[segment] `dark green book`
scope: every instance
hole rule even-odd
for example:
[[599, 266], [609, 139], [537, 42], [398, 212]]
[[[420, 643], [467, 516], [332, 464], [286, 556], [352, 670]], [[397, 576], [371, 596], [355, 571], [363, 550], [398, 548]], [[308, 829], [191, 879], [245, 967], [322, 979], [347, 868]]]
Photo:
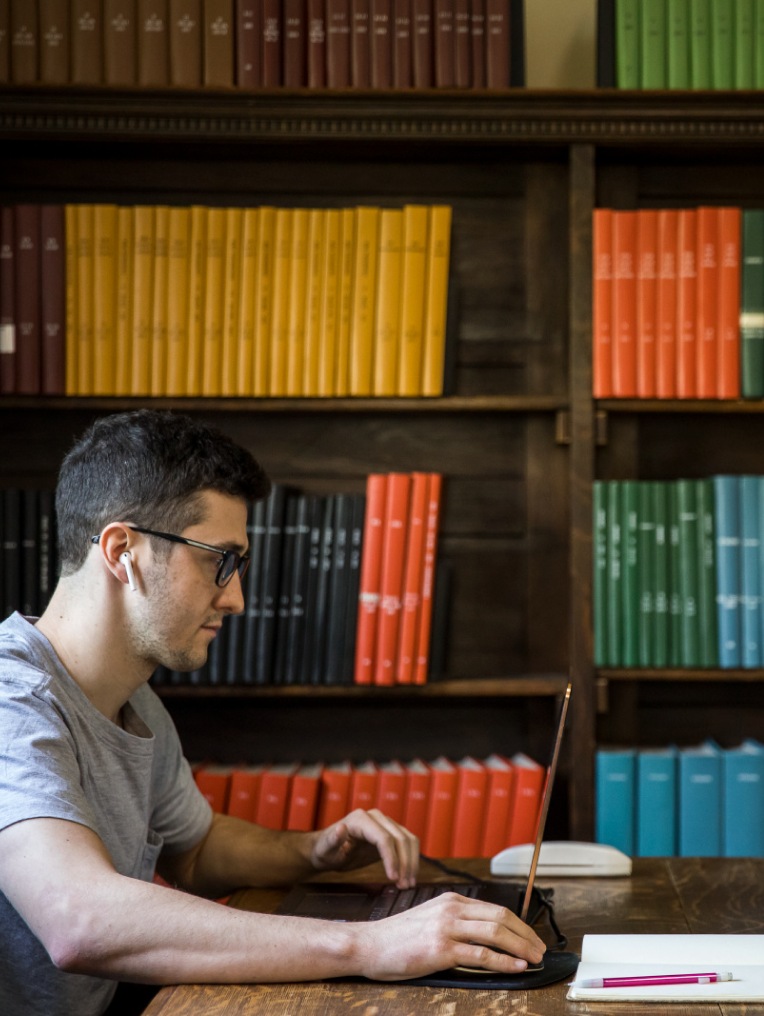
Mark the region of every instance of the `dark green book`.
[[740, 89], [753, 89], [755, 83], [754, 60], [754, 50], [755, 44], [754, 37], [755, 29], [754, 0], [734, 0], [734, 39], [734, 87]]
[[735, 74], [733, 65], [734, 60], [735, 22], [735, 0], [711, 0], [712, 80], [712, 88], [717, 89], [733, 89]]
[[719, 667], [717, 628], [716, 587], [714, 513], [714, 488], [712, 480], [698, 480], [697, 485], [699, 584], [700, 660], [703, 667]]
[[606, 666], [608, 662], [607, 625], [608, 529], [607, 501], [609, 484], [605, 481], [595, 481], [593, 485], [593, 617], [594, 639], [594, 664], [598, 667]]
[[668, 532], [668, 484], [660, 482], [653, 482], [649, 484], [653, 505], [654, 526], [653, 530], [654, 544], [653, 573], [653, 606], [654, 607], [652, 665], [656, 667], [666, 667], [669, 662], [668, 650], [669, 640], [669, 555]]
[[685, 667], [697, 667], [700, 663], [700, 626], [698, 606], [699, 592], [698, 516], [696, 480], [677, 480], [679, 523], [680, 593], [682, 605], [681, 644], [681, 665]]
[[639, 570], [638, 547], [639, 523], [639, 502], [638, 483], [634, 481], [623, 481], [621, 485], [621, 509], [622, 513], [621, 532], [623, 628], [623, 665], [629, 667], [637, 666], [639, 658]]
[[681, 574], [678, 489], [676, 482], [671, 482], [668, 487], [669, 590], [669, 666], [677, 667], [682, 665], [682, 619]]
[[620, 483], [612, 481], [608, 484], [607, 497], [607, 509], [608, 523], [607, 538], [607, 664], [612, 667], [622, 666], [622, 584], [621, 561], [621, 532]]
[[642, 0], [641, 23], [641, 86], [645, 89], [665, 89], [667, 81], [667, 56], [666, 5], [664, 0]]
[[669, 89], [688, 89], [690, 85], [690, 13], [689, 6], [690, 0], [667, 0], [667, 83]]
[[617, 87], [627, 89], [637, 89], [640, 83], [640, 0], [616, 0], [616, 63]]
[[655, 561], [655, 528], [653, 484], [648, 482], [640, 482], [638, 486], [639, 503], [638, 518], [639, 531], [638, 535], [639, 587], [638, 662], [641, 667], [653, 666], [655, 628], [654, 623]]
[[742, 213], [742, 255], [740, 328], [741, 340], [741, 390], [744, 398], [764, 398], [764, 209], [745, 209]]
[[754, 0], [754, 76], [755, 88], [760, 89], [764, 88], [764, 0]]
[[711, 34], [711, 21], [710, 0], [690, 0], [690, 72], [691, 87], [695, 89], [710, 89], [712, 85]]

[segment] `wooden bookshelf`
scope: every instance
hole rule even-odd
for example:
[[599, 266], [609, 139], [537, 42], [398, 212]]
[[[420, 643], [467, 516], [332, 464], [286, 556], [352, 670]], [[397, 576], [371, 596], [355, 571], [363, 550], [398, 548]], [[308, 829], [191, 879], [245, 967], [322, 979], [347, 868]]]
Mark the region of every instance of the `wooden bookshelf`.
[[744, 682], [757, 683], [764, 682], [764, 669], [722, 668], [695, 669], [689, 668], [598, 668], [596, 672], [598, 678], [610, 681], [626, 682], [632, 681], [671, 682]]

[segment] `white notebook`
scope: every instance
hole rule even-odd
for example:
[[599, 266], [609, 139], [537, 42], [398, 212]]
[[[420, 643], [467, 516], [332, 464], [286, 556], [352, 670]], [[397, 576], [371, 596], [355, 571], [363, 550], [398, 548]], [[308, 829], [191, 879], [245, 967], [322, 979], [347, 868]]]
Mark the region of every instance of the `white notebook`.
[[[569, 1000], [610, 1002], [614, 1001], [743, 1002], [764, 1001], [764, 935], [586, 935], [583, 940], [582, 959], [567, 995]], [[699, 985], [676, 984], [647, 987], [605, 988], [577, 988], [576, 984], [588, 979], [618, 977], [634, 977], [661, 974], [683, 974], [730, 971], [734, 977], [730, 981]]]

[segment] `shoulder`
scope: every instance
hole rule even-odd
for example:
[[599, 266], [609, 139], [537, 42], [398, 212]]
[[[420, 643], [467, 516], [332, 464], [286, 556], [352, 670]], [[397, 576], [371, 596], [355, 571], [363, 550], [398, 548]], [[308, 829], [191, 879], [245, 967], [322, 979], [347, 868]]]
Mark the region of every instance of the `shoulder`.
[[47, 650], [53, 651], [48, 643], [32, 624], [19, 614], [13, 614], [0, 625], [0, 699], [16, 698], [20, 696], [41, 696], [49, 689], [54, 669]]

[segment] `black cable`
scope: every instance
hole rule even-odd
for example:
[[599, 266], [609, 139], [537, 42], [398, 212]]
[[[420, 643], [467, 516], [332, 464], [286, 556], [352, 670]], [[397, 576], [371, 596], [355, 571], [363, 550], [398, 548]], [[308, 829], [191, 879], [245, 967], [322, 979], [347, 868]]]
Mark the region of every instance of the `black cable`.
[[442, 871], [447, 874], [466, 879], [476, 884], [483, 885], [485, 880], [475, 876], [473, 874], [457, 869], [449, 868], [439, 860], [430, 857], [420, 853], [420, 859], [425, 861], [435, 866]]

